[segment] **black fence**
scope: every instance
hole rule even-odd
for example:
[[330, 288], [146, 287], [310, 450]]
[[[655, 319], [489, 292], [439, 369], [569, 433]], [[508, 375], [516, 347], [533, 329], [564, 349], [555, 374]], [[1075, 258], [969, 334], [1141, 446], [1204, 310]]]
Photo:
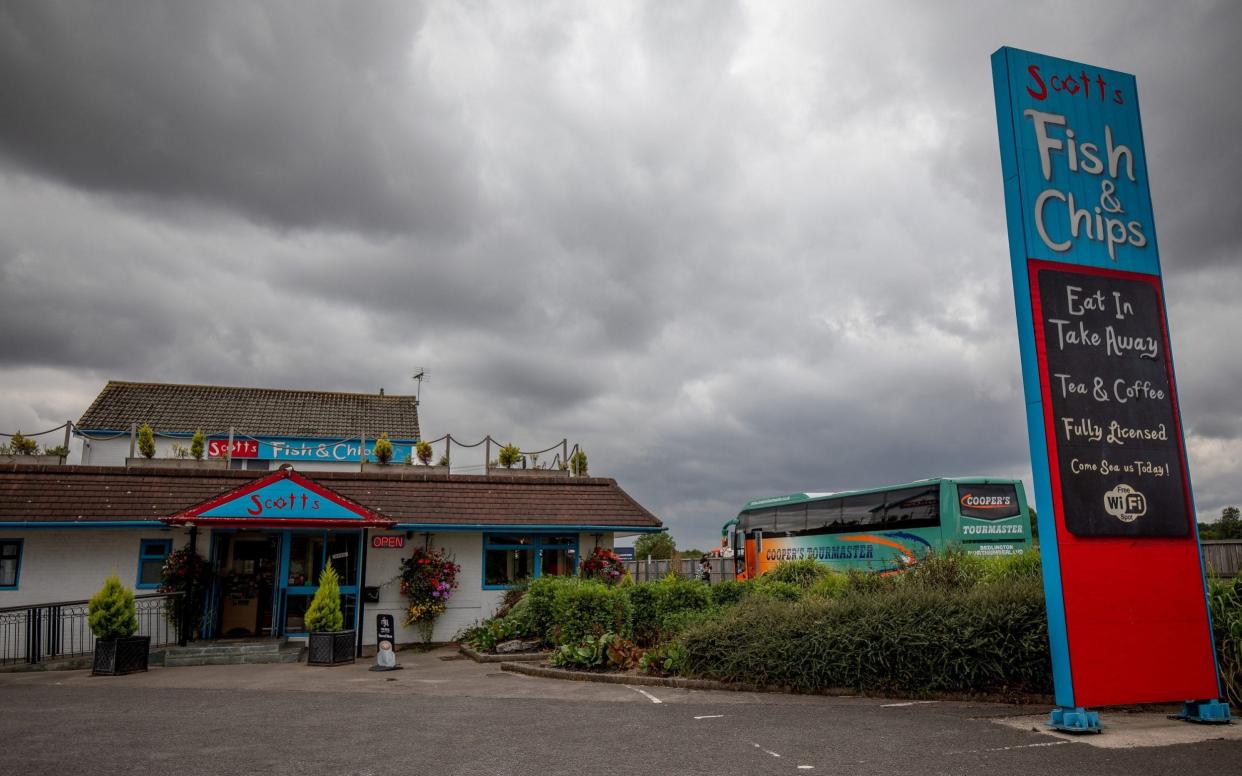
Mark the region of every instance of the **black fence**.
[[[0, 608], [0, 665], [19, 663], [35, 664], [48, 660], [92, 654], [96, 640], [88, 624], [88, 601], [63, 602]], [[171, 610], [171, 601], [182, 593], [160, 593], [135, 597], [135, 608], [139, 627], [136, 635], [151, 637], [151, 647], [176, 644], [179, 630], [166, 613]]]

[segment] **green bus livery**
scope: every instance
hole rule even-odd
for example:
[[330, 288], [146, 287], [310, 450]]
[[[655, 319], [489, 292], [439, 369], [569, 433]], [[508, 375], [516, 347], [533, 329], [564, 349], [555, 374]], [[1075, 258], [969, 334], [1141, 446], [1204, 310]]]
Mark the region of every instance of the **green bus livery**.
[[886, 574], [897, 573], [915, 564], [928, 553], [955, 544], [979, 555], [1004, 555], [1030, 548], [1032, 539], [1029, 512], [1021, 480], [965, 477], [929, 479], [872, 489], [826, 493], [799, 493], [751, 501], [725, 526], [726, 540], [737, 562], [737, 575], [740, 579], [757, 577], [785, 561], [812, 559], [841, 571], [852, 569]]

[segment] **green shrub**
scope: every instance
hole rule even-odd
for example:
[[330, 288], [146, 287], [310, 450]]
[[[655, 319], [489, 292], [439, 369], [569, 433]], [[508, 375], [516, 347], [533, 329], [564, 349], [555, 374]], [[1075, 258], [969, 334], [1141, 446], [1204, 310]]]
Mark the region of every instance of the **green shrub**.
[[206, 443], [204, 431], [201, 428], [196, 430], [192, 437], [189, 450], [190, 456], [197, 460], [202, 460], [205, 453], [205, 445]]
[[994, 584], [998, 582], [1042, 582], [1042, 571], [1041, 558], [1038, 550], [1030, 549], [1015, 554], [983, 558], [983, 583]]
[[667, 614], [661, 618], [659, 631], [660, 641], [667, 642], [675, 639], [683, 632], [706, 620], [723, 615], [723, 610], [712, 608], [698, 610], [683, 610]]
[[900, 575], [895, 575], [900, 584], [943, 590], [966, 589], [973, 587], [983, 579], [989, 559], [981, 556], [971, 554], [961, 547], [950, 546], [929, 553], [918, 562]]
[[807, 591], [807, 596], [830, 600], [840, 598], [849, 593], [849, 580], [846, 574], [831, 572], [817, 579]]
[[790, 602], [797, 601], [802, 597], [803, 588], [795, 584], [774, 579], [769, 579], [765, 576], [759, 578], [749, 591], [749, 596]]
[[1216, 650], [1221, 681], [1228, 701], [1236, 709], [1242, 707], [1242, 576], [1231, 581], [1213, 580], [1209, 586], [1209, 597]]
[[831, 573], [829, 568], [813, 559], [805, 559], [801, 560], [781, 562], [772, 570], [761, 576], [765, 579], [793, 584], [804, 589], [811, 587], [818, 580]]
[[899, 575], [891, 575], [885, 576], [872, 572], [865, 572], [851, 567], [845, 571], [845, 591], [847, 595], [866, 594], [878, 593], [894, 589]]
[[24, 436], [19, 430], [12, 435], [7, 446], [7, 452], [13, 455], [37, 455], [39, 451], [39, 446], [36, 440]]
[[70, 451], [68, 447], [64, 445], [57, 445], [59, 446], [50, 447], [43, 449], [43, 455], [56, 456], [61, 458], [65, 458], [69, 455]]
[[639, 644], [647, 646], [655, 644], [659, 638], [660, 616], [657, 610], [657, 595], [654, 583], [639, 583], [623, 588], [628, 596], [632, 607], [632, 625], [634, 638]]
[[319, 586], [304, 617], [304, 627], [309, 632], [335, 632], [343, 629], [344, 621], [340, 599], [339, 578], [334, 568], [330, 564], [323, 569], [319, 581]]
[[433, 450], [429, 441], [421, 440], [415, 444], [415, 454], [417, 458], [422, 465], [429, 465], [433, 456]]
[[727, 681], [779, 685], [802, 691], [848, 687], [867, 692], [897, 692], [915, 695], [934, 692], [1050, 693], [1051, 673], [1042, 587], [1030, 583], [983, 586], [962, 590], [942, 590], [907, 584], [877, 593], [853, 593], [833, 602], [814, 598], [796, 604], [750, 596], [724, 617], [703, 619], [687, 629], [677, 641], [686, 651], [683, 674]]
[[121, 583], [118, 576], [114, 573], [106, 578], [103, 586], [88, 602], [88, 624], [97, 639], [108, 639], [131, 636], [138, 628], [133, 592]]
[[670, 615], [684, 611], [696, 611], [706, 609], [711, 606], [711, 595], [710, 588], [698, 580], [684, 578], [670, 574], [653, 584], [656, 595], [656, 614], [661, 620]]
[[748, 583], [736, 580], [726, 580], [709, 588], [712, 602], [715, 606], [727, 606], [739, 603], [748, 591], [749, 587]]
[[551, 644], [549, 633], [554, 623], [553, 604], [557, 591], [563, 588], [581, 584], [580, 580], [570, 577], [544, 577], [530, 581], [524, 600], [528, 600], [531, 633]]
[[603, 666], [608, 658], [608, 648], [616, 637], [613, 633], [604, 633], [597, 635], [589, 635], [570, 643], [563, 644], [550, 656], [549, 661], [554, 666], [574, 668], [598, 668]]
[[504, 619], [512, 625], [516, 637], [526, 637], [538, 635], [534, 626], [533, 612], [530, 601], [526, 596], [517, 601], [509, 610]]
[[458, 638], [464, 641], [477, 651], [482, 652], [493, 652], [497, 644], [525, 635], [519, 631], [519, 622], [508, 618], [492, 618], [464, 631]]
[[546, 635], [554, 645], [572, 644], [580, 642], [588, 636], [598, 636], [604, 633], [615, 633], [627, 638], [632, 634], [633, 609], [626, 591], [595, 581], [587, 581], [574, 585], [565, 585], [556, 589], [552, 602], [552, 624]]
[[137, 444], [138, 450], [142, 457], [149, 459], [153, 458], [156, 453], [156, 449], [153, 430], [148, 423], [144, 423], [137, 429]]
[[521, 457], [521, 452], [519, 447], [510, 443], [500, 447], [497, 460], [500, 465], [505, 468], [511, 468]]
[[687, 652], [683, 644], [679, 641], [670, 641], [659, 645], [643, 654], [639, 659], [638, 668], [645, 673], [664, 676], [668, 675], [685, 674], [687, 670]]
[[394, 449], [392, 444], [388, 438], [386, 433], [379, 436], [375, 441], [373, 448], [373, 453], [377, 461], [381, 464], [388, 464], [391, 460], [394, 454]]
[[584, 450], [579, 449], [571, 455], [568, 463], [570, 470], [573, 475], [578, 477], [587, 476], [588, 472], [588, 462], [587, 455]]

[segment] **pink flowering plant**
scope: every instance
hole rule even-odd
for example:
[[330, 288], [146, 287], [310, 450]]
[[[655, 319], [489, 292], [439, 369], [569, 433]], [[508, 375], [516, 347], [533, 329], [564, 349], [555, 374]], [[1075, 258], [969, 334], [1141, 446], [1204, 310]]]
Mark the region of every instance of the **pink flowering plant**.
[[[170, 623], [180, 626], [182, 619], [182, 613], [185, 606], [190, 605], [189, 621], [197, 627], [201, 622], [205, 608], [206, 593], [212, 581], [211, 571], [206, 561], [196, 553], [192, 553], [187, 546], [168, 553], [163, 565], [161, 583], [157, 592], [164, 593], [182, 593], [183, 595], [166, 600], [165, 613]], [[193, 600], [187, 602], [186, 594], [193, 582]]]
[[623, 562], [617, 554], [611, 550], [603, 547], [596, 547], [588, 558], [583, 561], [581, 567], [581, 574], [584, 579], [596, 579], [610, 585], [618, 583], [627, 575]]
[[400, 585], [401, 592], [409, 601], [405, 624], [418, 626], [424, 641], [429, 643], [435, 620], [447, 609], [447, 601], [458, 584], [457, 577], [460, 572], [460, 566], [452, 561], [442, 549], [420, 547], [415, 549], [411, 557], [404, 559], [401, 564]]

